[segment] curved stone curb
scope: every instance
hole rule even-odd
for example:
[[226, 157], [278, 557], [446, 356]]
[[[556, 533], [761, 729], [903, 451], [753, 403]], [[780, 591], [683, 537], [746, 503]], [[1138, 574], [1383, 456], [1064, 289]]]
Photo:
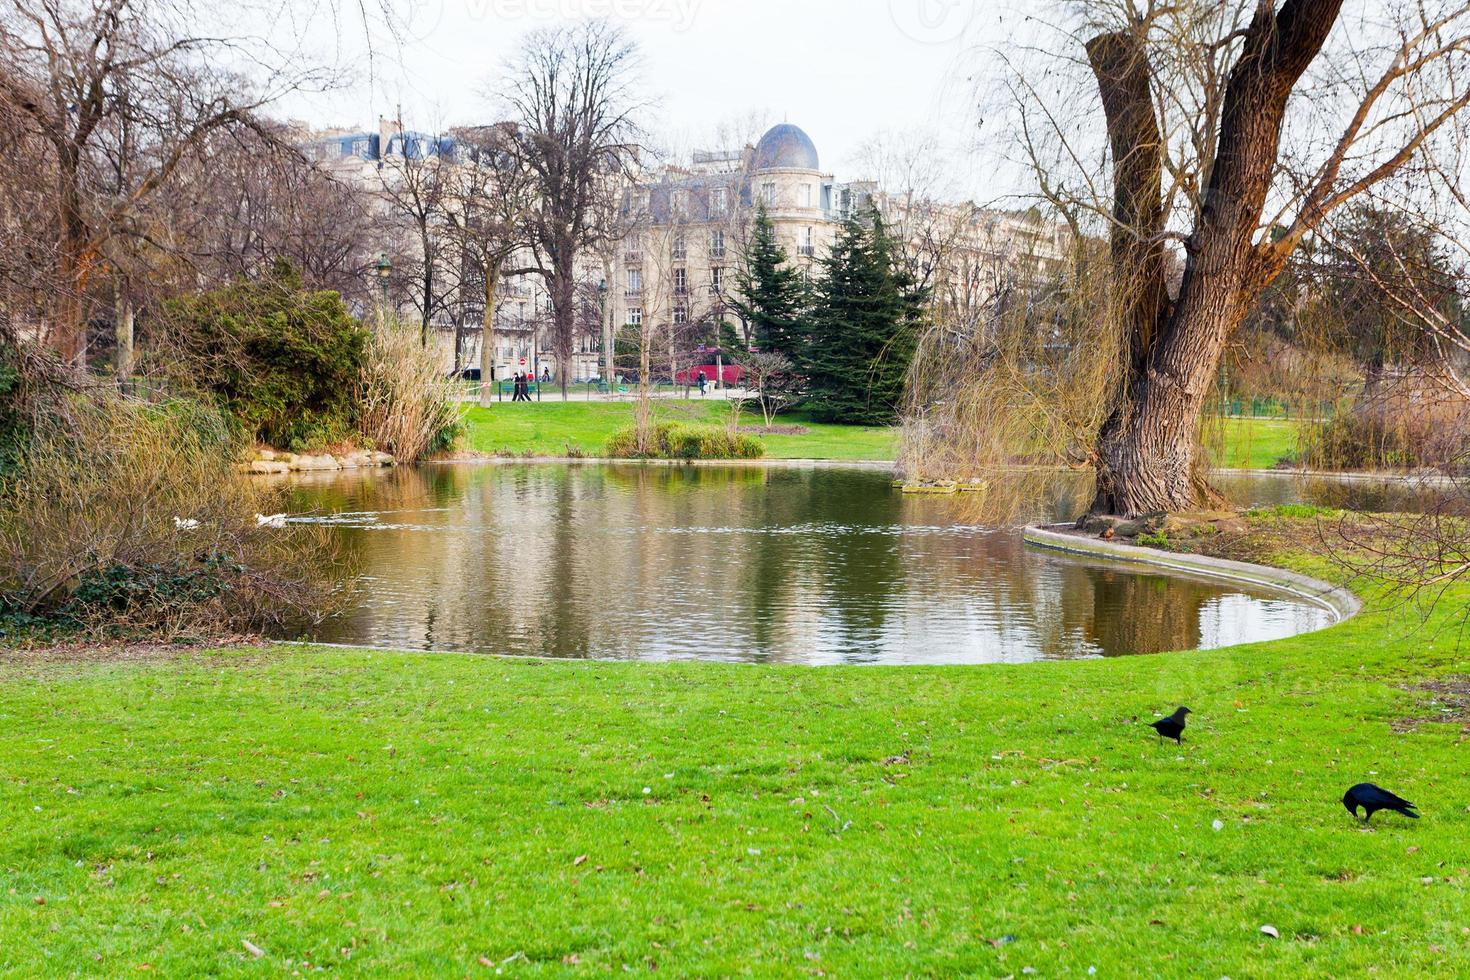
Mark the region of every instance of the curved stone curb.
[[1108, 560], [1143, 564], [1175, 571], [1200, 574], [1287, 592], [1328, 609], [1339, 623], [1357, 615], [1362, 609], [1362, 601], [1348, 589], [1275, 567], [1198, 555], [1168, 552], [1139, 546], [1122, 544], [1060, 530], [1069, 525], [1029, 526], [1023, 529], [1023, 540], [1029, 545], [1050, 550]]

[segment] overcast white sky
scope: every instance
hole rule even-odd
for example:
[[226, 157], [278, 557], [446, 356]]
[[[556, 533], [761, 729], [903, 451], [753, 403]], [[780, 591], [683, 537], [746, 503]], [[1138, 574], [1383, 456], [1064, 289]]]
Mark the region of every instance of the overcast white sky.
[[[1015, 7], [997, 0], [383, 0], [402, 21], [408, 41], [399, 45], [376, 13], [366, 27], [355, 2], [308, 22], [276, 25], [322, 57], [359, 66], [351, 86], [324, 96], [294, 96], [278, 110], [320, 124], [375, 126], [378, 114], [391, 115], [401, 103], [406, 122], [424, 127], [481, 121], [495, 113], [490, 82], [525, 30], [588, 16], [603, 16], [625, 25], [644, 53], [644, 87], [659, 106], [649, 122], [658, 141], [679, 151], [710, 144], [720, 123], [755, 114], [770, 123], [789, 121], [806, 129], [818, 147], [823, 168], [848, 178], [861, 176], [857, 151], [879, 132], [928, 130], [953, 151], [957, 188], [966, 195], [985, 196], [988, 180], [965, 163], [973, 130], [974, 85], [967, 79], [984, 69], [985, 49], [1003, 39], [1016, 18]], [[1017, 0], [1023, 6], [1041, 6], [1041, 0]]]

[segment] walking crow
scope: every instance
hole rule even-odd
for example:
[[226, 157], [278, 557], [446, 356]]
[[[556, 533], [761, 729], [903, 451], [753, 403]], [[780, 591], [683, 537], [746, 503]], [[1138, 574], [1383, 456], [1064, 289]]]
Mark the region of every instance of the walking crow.
[[1181, 706], [1171, 715], [1148, 724], [1158, 733], [1161, 738], [1166, 737], [1172, 738], [1178, 743], [1182, 744], [1182, 735], [1186, 722], [1186, 716], [1192, 712], [1189, 708]]
[[1365, 811], [1364, 824], [1370, 821], [1373, 814], [1380, 810], [1389, 810], [1410, 818], [1418, 819], [1419, 815], [1413, 811], [1415, 805], [1382, 788], [1370, 783], [1360, 783], [1350, 788], [1342, 798], [1343, 805], [1356, 817], [1360, 805]]

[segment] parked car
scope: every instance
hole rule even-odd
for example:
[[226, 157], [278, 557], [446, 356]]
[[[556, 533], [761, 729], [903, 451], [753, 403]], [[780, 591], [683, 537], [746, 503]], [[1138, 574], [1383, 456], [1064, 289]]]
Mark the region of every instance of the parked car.
[[451, 379], [457, 379], [465, 381], [478, 382], [481, 380], [481, 369], [477, 367], [466, 367], [457, 372], [452, 371], [447, 375]]

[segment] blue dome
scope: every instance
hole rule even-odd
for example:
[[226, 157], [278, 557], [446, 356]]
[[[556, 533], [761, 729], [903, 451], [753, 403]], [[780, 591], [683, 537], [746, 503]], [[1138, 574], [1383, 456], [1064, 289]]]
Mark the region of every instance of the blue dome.
[[774, 169], [788, 169], [819, 170], [818, 154], [814, 144], [807, 134], [797, 126], [784, 123], [770, 128], [761, 138], [754, 151], [753, 168], [757, 170]]

